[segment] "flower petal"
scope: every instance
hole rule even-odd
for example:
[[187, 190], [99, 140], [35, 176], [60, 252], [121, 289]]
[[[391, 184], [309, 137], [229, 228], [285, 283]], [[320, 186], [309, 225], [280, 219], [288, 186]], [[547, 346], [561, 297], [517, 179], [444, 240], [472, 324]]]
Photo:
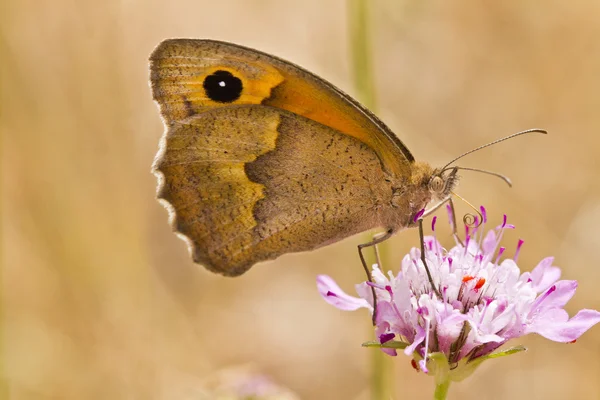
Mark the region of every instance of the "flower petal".
[[[573, 280], [562, 280], [553, 285], [550, 290], [554, 288], [551, 293], [548, 294], [546, 298], [541, 301], [536, 308], [543, 310], [551, 308], [559, 307], [563, 307], [574, 295], [578, 285], [577, 281]], [[543, 293], [540, 297], [544, 296]]]
[[539, 293], [543, 292], [547, 289], [559, 279], [561, 275], [561, 270], [557, 267], [553, 266], [554, 257], [547, 257], [539, 262], [537, 266], [532, 270], [530, 276], [534, 290]]
[[483, 241], [482, 246], [483, 252], [486, 254], [490, 254], [494, 252], [497, 246], [497, 237], [494, 231], [490, 230], [486, 235]]
[[379, 301], [377, 305], [377, 314], [375, 318], [375, 322], [378, 328], [382, 325], [389, 327], [393, 325], [402, 323], [394, 309], [392, 304], [387, 301]]
[[317, 275], [317, 287], [319, 292], [326, 302], [342, 310], [351, 311], [356, 310], [363, 307], [368, 308], [372, 308], [366, 300], [348, 295], [338, 286], [332, 278], [326, 275]]
[[[393, 333], [380, 333], [378, 328], [376, 331], [377, 338], [378, 336], [378, 341], [382, 344], [386, 343], [391, 340], [395, 339], [395, 334]], [[397, 352], [395, 348], [391, 348], [381, 347], [381, 350], [385, 353], [391, 356], [397, 356]]]
[[446, 354], [449, 354], [452, 343], [454, 343], [458, 337], [463, 327], [463, 322], [467, 320], [468, 316], [459, 312], [457, 309], [455, 312], [444, 318], [438, 320], [437, 330], [436, 335], [437, 333], [438, 344], [440, 351]]
[[527, 333], [537, 333], [548, 339], [559, 342], [570, 342], [579, 338], [584, 333], [594, 325], [600, 322], [600, 312], [593, 310], [584, 309], [578, 312], [574, 317], [569, 320], [568, 314], [565, 310], [558, 308], [554, 308], [545, 311], [537, 316], [531, 325], [527, 329]]
[[415, 327], [416, 331], [416, 335], [413, 341], [409, 346], [404, 349], [404, 353], [407, 355], [411, 355], [415, 351], [416, 347], [424, 341], [426, 334], [426, 332], [421, 326], [417, 325]]
[[[355, 289], [360, 298], [365, 299], [372, 308], [373, 305], [373, 296], [371, 286], [368, 285], [367, 282], [362, 282], [360, 283], [355, 285]], [[379, 295], [378, 298], [379, 300]]]
[[476, 343], [481, 344], [491, 342], [502, 342], [504, 339], [498, 335], [491, 333], [484, 333], [480, 328], [476, 322], [472, 320], [467, 320], [472, 329], [471, 333], [473, 336]]

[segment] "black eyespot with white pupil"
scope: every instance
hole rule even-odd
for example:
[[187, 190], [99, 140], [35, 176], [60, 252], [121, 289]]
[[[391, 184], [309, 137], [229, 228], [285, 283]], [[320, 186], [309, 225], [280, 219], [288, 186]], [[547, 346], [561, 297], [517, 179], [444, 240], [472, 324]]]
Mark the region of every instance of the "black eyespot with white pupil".
[[240, 98], [243, 88], [242, 81], [228, 71], [218, 70], [204, 79], [203, 85], [206, 95], [212, 100], [216, 102], [225, 103], [233, 102]]

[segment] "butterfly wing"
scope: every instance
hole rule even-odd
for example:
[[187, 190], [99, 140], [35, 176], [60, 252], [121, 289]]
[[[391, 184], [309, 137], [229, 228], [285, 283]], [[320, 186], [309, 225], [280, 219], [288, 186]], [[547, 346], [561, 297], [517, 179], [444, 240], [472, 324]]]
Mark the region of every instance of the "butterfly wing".
[[[372, 148], [382, 161], [383, 168], [397, 176], [407, 175], [414, 158], [406, 147], [384, 123], [353, 99], [329, 83], [296, 65], [261, 52], [229, 43], [210, 40], [180, 39], [168, 39], [159, 44], [150, 57], [152, 90], [155, 100], [159, 103], [166, 125], [216, 107], [225, 107], [236, 104], [262, 104], [290, 111], [354, 137]], [[238, 97], [222, 99], [209, 97], [206, 87], [211, 78], [220, 74], [230, 74], [233, 79], [238, 79], [242, 89]]]
[[151, 83], [154, 98], [159, 105], [167, 131], [153, 167], [160, 180], [158, 196], [167, 204], [174, 229], [186, 239], [192, 250], [194, 260], [214, 271], [227, 275], [240, 275], [256, 262], [274, 258], [283, 253], [313, 249], [383, 224], [379, 219], [382, 203], [389, 204], [392, 194], [386, 176], [407, 176], [414, 159], [406, 148], [384, 124], [368, 111], [335, 87], [295, 65], [260, 52], [228, 43], [206, 40], [172, 39], [161, 43], [150, 57]]
[[215, 272], [232, 276], [242, 274], [256, 262], [277, 257], [283, 253], [310, 250], [336, 241], [378, 225], [377, 210], [380, 202], [391, 197], [391, 189], [384, 184], [384, 175], [379, 158], [372, 149], [360, 141], [314, 121], [277, 108], [259, 105], [241, 105], [211, 109], [170, 124], [154, 167], [161, 179], [158, 196], [167, 203], [174, 229], [187, 239], [195, 261]]

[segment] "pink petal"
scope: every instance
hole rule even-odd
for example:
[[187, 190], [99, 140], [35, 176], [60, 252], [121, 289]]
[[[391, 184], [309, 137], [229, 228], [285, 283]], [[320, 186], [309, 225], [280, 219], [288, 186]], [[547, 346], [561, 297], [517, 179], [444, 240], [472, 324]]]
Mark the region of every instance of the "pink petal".
[[333, 279], [326, 275], [317, 275], [317, 287], [319, 292], [326, 302], [342, 310], [351, 311], [356, 310], [363, 307], [368, 308], [372, 308], [367, 301], [363, 299], [354, 297], [347, 294], [337, 285]]
[[589, 329], [600, 321], [600, 312], [593, 310], [584, 309], [578, 312], [574, 317], [569, 320], [568, 314], [565, 310], [558, 308], [545, 310], [542, 314], [538, 315], [531, 325], [527, 329], [527, 333], [537, 333], [548, 339], [559, 342], [570, 342], [577, 339]]
[[[394, 339], [395, 335], [396, 334], [390, 333], [386, 333], [388, 327], [378, 326], [376, 330], [376, 335], [380, 343], [385, 343], [390, 340]], [[382, 351], [387, 354], [391, 356], [397, 356], [397, 352], [396, 349], [392, 348], [386, 348], [382, 347], [381, 350]]]
[[463, 322], [468, 319], [467, 315], [459, 313], [454, 313], [447, 317], [439, 320], [438, 319], [437, 334], [438, 345], [441, 351], [448, 354], [452, 345], [458, 337], [462, 329]]
[[481, 332], [476, 323], [472, 320], [468, 320], [469, 326], [470, 324], [472, 328], [471, 332], [474, 336], [474, 340], [479, 344], [493, 342], [502, 342], [504, 339], [498, 335], [491, 333], [485, 333]]
[[386, 301], [378, 301], [377, 308], [377, 314], [375, 320], [377, 327], [384, 325], [388, 327], [394, 325], [402, 323], [390, 302]]
[[546, 290], [560, 278], [561, 274], [561, 269], [552, 265], [555, 257], [547, 257], [539, 262], [537, 266], [533, 269], [530, 275], [532, 282], [533, 287], [536, 292], [540, 293]]
[[483, 241], [482, 246], [483, 252], [486, 254], [491, 254], [495, 249], [497, 245], [497, 238], [495, 232], [491, 229], [486, 235]]
[[417, 333], [414, 339], [412, 344], [411, 344], [403, 350], [405, 354], [410, 356], [415, 351], [416, 347], [424, 341], [426, 335], [426, 331], [421, 327], [418, 324], [416, 327]]
[[[566, 280], [562, 280], [553, 285], [554, 289], [552, 293], [548, 294], [546, 298], [541, 301], [537, 308], [541, 310], [558, 307], [563, 307], [574, 295], [578, 285], [577, 281], [573, 280], [568, 281]], [[543, 295], [545, 294], [540, 295], [540, 300]]]
[[368, 282], [363, 282], [355, 285], [355, 289], [360, 298], [365, 299], [372, 308], [373, 302], [373, 296], [371, 287], [366, 283]]
[[384, 285], [389, 285], [389, 280], [381, 270], [378, 266], [373, 266], [372, 271], [372, 277], [374, 282], [386, 286]]

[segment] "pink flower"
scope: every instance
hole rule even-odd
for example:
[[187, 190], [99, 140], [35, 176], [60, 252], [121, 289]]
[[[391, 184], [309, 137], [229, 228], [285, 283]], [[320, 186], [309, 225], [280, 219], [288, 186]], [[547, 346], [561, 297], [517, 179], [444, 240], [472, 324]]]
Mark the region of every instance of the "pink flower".
[[[330, 277], [322, 275], [317, 278], [319, 292], [327, 302], [343, 310], [366, 308], [373, 312], [373, 303], [370, 285], [374, 286], [377, 298], [377, 314], [375, 318], [377, 343], [370, 343], [391, 355], [395, 355], [398, 348], [418, 362], [419, 369], [427, 373], [432, 366], [429, 361], [444, 359], [451, 372], [459, 366], [471, 363], [472, 369], [486, 359], [494, 356], [511, 354], [522, 348], [491, 354], [508, 340], [533, 333], [558, 342], [573, 342], [600, 320], [600, 311], [584, 309], [571, 318], [563, 308], [575, 293], [577, 281], [560, 279], [560, 269], [554, 266], [552, 257], [545, 258], [530, 272], [522, 273], [516, 261], [523, 241], [519, 241], [514, 259], [502, 258], [505, 248], [500, 246], [504, 230], [515, 228], [506, 222], [484, 234], [486, 211], [481, 207], [483, 221], [476, 229], [468, 230], [464, 243], [458, 243], [449, 250], [444, 249], [434, 236], [425, 237], [425, 257], [436, 291], [432, 286], [420, 257], [420, 249], [413, 248], [403, 259], [401, 271], [394, 275], [391, 271], [386, 276], [375, 264], [372, 271], [374, 283], [364, 282], [355, 287], [359, 297], [354, 297], [344, 293]], [[458, 376], [453, 380], [461, 380], [473, 371]]]

